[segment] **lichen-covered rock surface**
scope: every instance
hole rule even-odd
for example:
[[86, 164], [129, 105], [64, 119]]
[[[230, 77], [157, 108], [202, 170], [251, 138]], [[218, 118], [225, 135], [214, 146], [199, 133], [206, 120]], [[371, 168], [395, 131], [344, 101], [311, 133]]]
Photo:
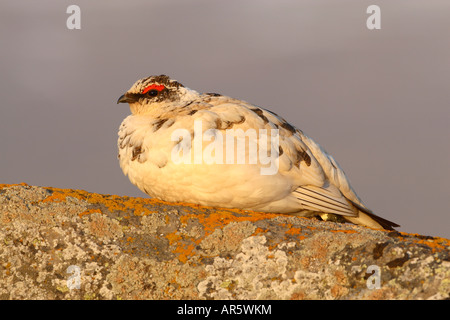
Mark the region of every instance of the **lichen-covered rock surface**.
[[168, 203], [152, 199], [122, 197], [90, 193], [85, 191], [20, 185], [0, 185], [0, 299], [448, 299], [450, 295], [450, 240], [434, 237], [396, 232], [380, 231], [358, 226], [283, 215], [204, 207], [182, 203]]

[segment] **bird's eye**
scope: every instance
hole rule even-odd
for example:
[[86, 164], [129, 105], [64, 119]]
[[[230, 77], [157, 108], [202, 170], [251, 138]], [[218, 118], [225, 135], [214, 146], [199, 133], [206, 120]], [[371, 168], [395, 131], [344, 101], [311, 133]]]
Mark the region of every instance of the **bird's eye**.
[[154, 97], [158, 95], [159, 91], [154, 89], [153, 90], [149, 90], [147, 93], [148, 96]]
[[148, 86], [142, 91], [142, 94], [147, 94], [148, 97], [156, 97], [159, 93], [165, 89], [165, 87], [164, 85], [152, 84]]

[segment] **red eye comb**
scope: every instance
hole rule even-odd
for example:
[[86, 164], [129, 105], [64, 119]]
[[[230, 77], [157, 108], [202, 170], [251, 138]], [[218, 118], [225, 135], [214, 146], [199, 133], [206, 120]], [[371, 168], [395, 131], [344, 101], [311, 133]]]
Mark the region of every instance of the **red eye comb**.
[[165, 89], [165, 86], [164, 85], [150, 84], [152, 85], [147, 86], [142, 92], [142, 94], [144, 94], [151, 90], [163, 91], [161, 90]]

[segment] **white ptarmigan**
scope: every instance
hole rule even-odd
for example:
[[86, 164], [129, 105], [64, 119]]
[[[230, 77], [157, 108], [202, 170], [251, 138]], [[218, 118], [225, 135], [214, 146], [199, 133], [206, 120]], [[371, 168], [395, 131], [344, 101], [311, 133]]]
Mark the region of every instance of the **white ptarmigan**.
[[118, 99], [117, 103], [129, 103], [132, 114], [125, 119], [120, 126], [118, 144], [120, 166], [131, 182], [148, 195], [168, 202], [188, 202], [202, 205], [277, 213], [284, 213], [302, 216], [320, 215], [324, 220], [335, 217], [341, 217], [352, 223], [379, 229], [391, 230], [398, 225], [376, 215], [364, 205], [351, 186], [343, 171], [332, 156], [301, 131], [273, 112], [240, 100], [214, 93], [200, 94], [163, 74], [138, 80], [127, 92]]

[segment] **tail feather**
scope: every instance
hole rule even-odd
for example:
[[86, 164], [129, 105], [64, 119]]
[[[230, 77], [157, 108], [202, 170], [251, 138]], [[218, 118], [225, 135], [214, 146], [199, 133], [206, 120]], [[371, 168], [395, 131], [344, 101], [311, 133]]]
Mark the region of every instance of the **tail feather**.
[[392, 228], [396, 227], [400, 227], [400, 225], [389, 220], [383, 218], [372, 213], [366, 213], [367, 215], [381, 225], [384, 229], [389, 230], [395, 230]]
[[400, 225], [388, 220], [381, 217], [375, 214], [369, 209], [346, 198], [352, 205], [356, 207], [359, 211], [358, 217], [343, 217], [347, 220], [353, 223], [359, 224], [363, 224], [368, 226], [380, 229], [380, 227], [387, 230], [394, 230], [393, 227], [400, 227]]

